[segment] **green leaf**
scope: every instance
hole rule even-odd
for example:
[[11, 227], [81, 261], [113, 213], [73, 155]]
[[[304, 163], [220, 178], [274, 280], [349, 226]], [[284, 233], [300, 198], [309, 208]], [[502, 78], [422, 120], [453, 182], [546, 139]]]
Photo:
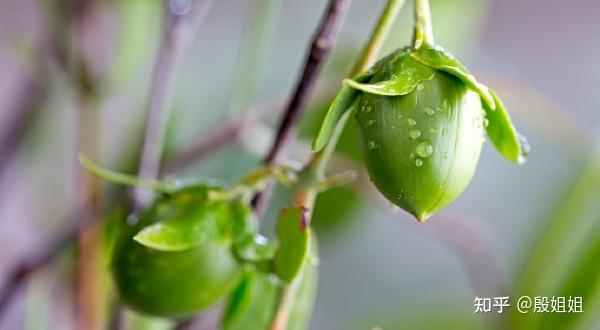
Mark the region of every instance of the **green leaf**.
[[298, 207], [291, 207], [283, 210], [280, 215], [277, 223], [276, 232], [280, 242], [280, 246], [275, 256], [274, 263], [274, 267], [277, 274], [282, 280], [288, 283], [292, 282], [301, 270], [307, 258], [309, 252], [310, 232], [305, 216], [305, 209]]
[[201, 235], [197, 227], [198, 223], [195, 219], [181, 219], [172, 219], [159, 222], [144, 228], [139, 233], [134, 236], [134, 240], [143, 245], [161, 251], [180, 251], [185, 250], [197, 245], [201, 240]]
[[529, 147], [525, 139], [519, 139], [519, 135], [514, 126], [503, 104], [496, 94], [492, 91], [490, 91], [495, 101], [496, 109], [494, 110], [490, 109], [486, 103], [482, 103], [486, 113], [486, 118], [488, 122], [486, 128], [487, 134], [492, 143], [501, 155], [507, 159], [521, 164], [525, 162]]
[[479, 94], [490, 109], [494, 110], [496, 108], [493, 97], [487, 87], [476, 80], [474, 76], [470, 74], [468, 69], [464, 66], [452, 55], [439, 46], [433, 47], [422, 47], [414, 51], [411, 55], [414, 58], [418, 61], [430, 67], [450, 74], [460, 79], [471, 89]]
[[144, 228], [133, 237], [134, 240], [143, 245], [161, 251], [182, 251], [193, 247], [203, 242], [208, 241], [222, 240], [228, 236], [232, 231], [230, 214], [227, 203], [204, 203], [196, 201], [196, 205], [191, 208], [180, 207], [185, 209], [179, 210], [177, 215], [173, 218], [158, 222]]
[[[324, 118], [320, 129], [312, 145], [312, 150], [315, 152], [319, 151], [325, 147], [331, 136], [339, 120], [349, 108], [350, 109], [356, 98], [358, 91], [346, 85], [344, 85], [334, 99], [329, 108]], [[365, 82], [375, 74], [371, 71], [357, 75], [353, 80], [359, 82]]]
[[386, 96], [397, 96], [409, 94], [416, 88], [419, 83], [432, 79], [436, 71], [428, 66], [424, 65], [410, 57], [406, 56], [400, 59], [401, 63], [401, 69], [398, 75], [389, 80], [372, 83], [362, 83], [349, 79], [345, 79], [344, 83], [363, 92]]

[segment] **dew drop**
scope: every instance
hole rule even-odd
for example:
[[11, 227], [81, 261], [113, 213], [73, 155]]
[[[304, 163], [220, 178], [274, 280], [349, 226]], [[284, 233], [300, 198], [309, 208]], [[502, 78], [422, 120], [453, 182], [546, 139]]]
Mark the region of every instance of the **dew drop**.
[[376, 123], [376, 120], [370, 119], [372, 120], [368, 120], [366, 124], [368, 126], [370, 126]]
[[446, 152], [443, 153], [443, 158], [446, 159], [448, 158], [448, 153]]
[[417, 167], [422, 167], [423, 165], [423, 160], [418, 158], [415, 161], [416, 168]]
[[435, 110], [431, 108], [426, 108], [425, 111], [426, 114], [430, 116], [434, 115], [435, 114]]
[[409, 126], [415, 126], [417, 123], [415, 119], [411, 118], [407, 119], [407, 122]]
[[409, 132], [409, 134], [410, 138], [414, 140], [418, 139], [422, 134], [422, 132], [418, 129], [414, 129]]
[[376, 145], [374, 141], [373, 140], [369, 140], [371, 141], [368, 141], [368, 149], [371, 150], [375, 149], [376, 147]]
[[413, 161], [415, 158], [415, 154], [414, 153], [410, 153], [409, 156], [409, 160]]
[[447, 109], [449, 107], [449, 103], [447, 99], [444, 99], [442, 103], [442, 107], [445, 109]]
[[436, 134], [438, 131], [438, 129], [434, 127], [433, 127], [431, 128], [430, 129], [430, 133]]
[[489, 125], [489, 121], [486, 117], [483, 121], [483, 124], [485, 128], [486, 126], [486, 129]]
[[434, 150], [432, 144], [427, 141], [422, 141], [424, 142], [419, 143], [416, 148], [416, 152], [420, 157], [425, 158], [426, 158], [432, 155]]
[[425, 88], [424, 87], [422, 83], [418, 83], [416, 89], [417, 87], [417, 91], [421, 91]]

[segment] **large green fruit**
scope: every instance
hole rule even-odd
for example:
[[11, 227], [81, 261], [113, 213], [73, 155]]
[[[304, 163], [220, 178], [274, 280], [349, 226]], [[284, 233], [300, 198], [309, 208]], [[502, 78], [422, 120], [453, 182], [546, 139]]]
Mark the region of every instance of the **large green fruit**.
[[[232, 229], [228, 202], [208, 202], [206, 196], [207, 185], [200, 185], [183, 189], [170, 196], [159, 199], [134, 225], [128, 225], [116, 246], [113, 258], [113, 273], [115, 282], [122, 299], [138, 311], [156, 316], [180, 318], [191, 316], [208, 307], [232, 290], [241, 278], [242, 268], [232, 250]], [[180, 251], [162, 251], [142, 245], [132, 238], [141, 230], [150, 225], [175, 218], [193, 219], [206, 235], [196, 246]]]
[[416, 48], [401, 48], [377, 62], [371, 69], [345, 81], [345, 84], [331, 105], [313, 145], [313, 151], [322, 151], [333, 135], [335, 127], [346, 111], [355, 105], [359, 139], [368, 172], [377, 189], [389, 200], [415, 216], [419, 221], [423, 221], [455, 200], [467, 187], [475, 172], [484, 139], [484, 131], [499, 152], [507, 159], [522, 164], [530, 150], [527, 142], [515, 129], [506, 110], [496, 94], [478, 81], [459, 61], [439, 46], [426, 44]]
[[475, 172], [483, 142], [483, 112], [479, 95], [469, 90], [463, 82], [455, 77], [442, 72], [436, 72], [433, 78], [420, 83], [412, 93], [402, 96], [385, 96], [367, 93], [362, 93], [357, 103], [357, 119], [359, 138], [363, 152], [367, 169], [373, 182], [381, 193], [389, 200], [412, 214], [420, 221], [427, 219], [430, 215], [447, 206], [461, 194], [470, 182]]

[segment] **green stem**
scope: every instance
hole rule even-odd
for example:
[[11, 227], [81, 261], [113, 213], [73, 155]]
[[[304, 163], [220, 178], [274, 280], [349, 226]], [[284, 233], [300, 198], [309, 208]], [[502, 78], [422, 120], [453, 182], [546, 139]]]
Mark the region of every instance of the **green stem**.
[[108, 170], [97, 165], [82, 154], [79, 154], [79, 163], [88, 171], [92, 174], [102, 179], [119, 184], [144, 188], [164, 193], [168, 193], [170, 190], [170, 186], [158, 181], [144, 180], [137, 177]]
[[415, 0], [415, 17], [414, 40], [414, 48], [419, 48], [424, 45], [433, 45], [434, 41], [432, 29], [431, 16], [429, 2], [428, 0]]
[[[352, 70], [350, 77], [367, 70], [374, 64], [388, 35], [392, 28], [401, 9], [406, 0], [389, 0], [381, 15], [377, 24], [371, 35], [370, 39]], [[320, 151], [314, 154], [306, 169], [311, 172], [318, 179], [324, 177], [325, 168], [334, 150], [348, 120], [352, 111], [348, 111], [339, 121], [326, 147]]]

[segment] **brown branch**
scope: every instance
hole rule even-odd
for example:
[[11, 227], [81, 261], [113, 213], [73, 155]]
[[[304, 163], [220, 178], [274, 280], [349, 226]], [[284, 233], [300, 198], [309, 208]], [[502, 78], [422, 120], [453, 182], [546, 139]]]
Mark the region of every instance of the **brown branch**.
[[[310, 49], [300, 78], [296, 86], [293, 94], [287, 106], [279, 123], [276, 135], [272, 145], [267, 155], [263, 161], [264, 164], [276, 163], [282, 160], [287, 146], [292, 138], [293, 132], [297, 125], [310, 95], [315, 85], [318, 76], [324, 63], [328, 57], [334, 44], [336, 43], [342, 23], [350, 3], [350, 0], [330, 0], [315, 34], [312, 39]], [[256, 195], [253, 203], [258, 212], [261, 213], [270, 190], [270, 185]]]

